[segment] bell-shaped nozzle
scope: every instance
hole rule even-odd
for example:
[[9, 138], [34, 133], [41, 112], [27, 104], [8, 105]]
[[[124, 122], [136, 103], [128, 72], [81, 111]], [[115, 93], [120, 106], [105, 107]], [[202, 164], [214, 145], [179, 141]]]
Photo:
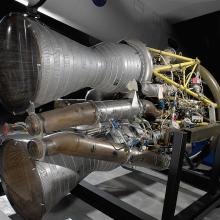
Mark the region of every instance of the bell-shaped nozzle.
[[19, 14], [13, 14], [6, 17], [1, 21], [0, 28], [0, 100], [9, 111], [17, 113], [23, 112], [28, 109], [31, 101], [36, 107], [47, 103], [86, 87], [95, 88], [98, 92], [110, 94], [117, 92], [127, 92], [127, 85], [131, 80], [142, 81], [150, 81], [152, 74], [152, 59], [146, 47], [143, 43], [136, 41], [130, 41], [118, 43], [102, 43], [92, 47], [87, 47], [76, 42], [52, 30], [38, 21], [26, 16]]
[[37, 43], [35, 38], [33, 32], [30, 27], [30, 22], [23, 15], [19, 14], [15, 14], [6, 17], [1, 21], [0, 28], [0, 86], [0, 100], [7, 110], [11, 112], [22, 112], [26, 110], [30, 103], [30, 101], [33, 101], [36, 93], [37, 88], [38, 72], [38, 66], [40, 57]]
[[4, 143], [0, 160], [1, 166], [1, 177], [5, 192], [8, 198], [13, 205], [16, 212], [23, 218], [27, 220], [40, 220], [44, 214], [50, 210], [55, 205], [65, 196], [86, 176], [93, 171], [97, 170], [104, 171], [112, 170], [118, 166], [118, 163], [115, 163], [104, 161], [72, 156], [67, 156], [59, 154], [51, 156], [47, 156], [41, 161], [32, 160], [27, 150], [27, 140], [22, 141], [10, 140]]

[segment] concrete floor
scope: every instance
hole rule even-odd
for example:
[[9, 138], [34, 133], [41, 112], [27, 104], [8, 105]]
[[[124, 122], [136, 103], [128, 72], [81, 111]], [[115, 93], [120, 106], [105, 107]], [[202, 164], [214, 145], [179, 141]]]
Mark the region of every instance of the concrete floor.
[[[158, 219], [162, 218], [161, 217], [164, 196], [165, 192], [166, 176], [148, 169], [140, 168], [141, 172], [132, 172], [121, 167], [109, 172], [95, 172], [89, 175], [85, 180], [90, 183], [124, 201], [129, 204]], [[81, 200], [69, 194], [49, 213], [44, 216], [43, 220], [110, 220], [111, 218], [87, 204]], [[178, 197], [176, 212], [177, 213], [206, 193], [202, 191], [181, 182], [181, 185]], [[5, 196], [0, 197], [0, 210], [14, 220], [23, 220], [17, 215], [16, 215]], [[208, 216], [203, 219], [205, 220], [215, 220], [220, 219], [220, 209], [214, 209]]]

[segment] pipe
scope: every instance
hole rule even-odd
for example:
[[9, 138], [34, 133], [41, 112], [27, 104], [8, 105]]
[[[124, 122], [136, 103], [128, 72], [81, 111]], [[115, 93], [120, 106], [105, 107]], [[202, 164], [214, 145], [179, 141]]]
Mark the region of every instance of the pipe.
[[148, 49], [151, 53], [155, 53], [160, 55], [167, 56], [175, 58], [179, 60], [186, 61], [193, 61], [193, 59], [188, 57], [183, 56], [176, 54], [165, 51], [160, 50], [152, 48], [147, 47], [149, 48]]
[[144, 167], [156, 170], [164, 170], [169, 168], [170, 162], [170, 157], [167, 155], [163, 155], [153, 151], [146, 151], [144, 152], [137, 152], [139, 153], [132, 152], [132, 156], [130, 157], [129, 162], [130, 165]]
[[[0, 162], [0, 170], [2, 182], [7, 196], [9, 200], [18, 214], [25, 219], [32, 220], [40, 220], [46, 212], [47, 212], [75, 187], [81, 180], [93, 171], [108, 171], [117, 167], [121, 164], [139, 165], [156, 169], [166, 169], [169, 165], [169, 160], [167, 156], [154, 152], [147, 151], [143, 152], [136, 150], [131, 150], [127, 151], [127, 147], [115, 144], [114, 146], [106, 141], [102, 141], [85, 138], [66, 132], [51, 135], [41, 140], [33, 140], [28, 143], [29, 138], [22, 140], [8, 140], [3, 144]], [[30, 158], [30, 154], [35, 158], [41, 156], [45, 149], [47, 153], [41, 160], [34, 160]], [[100, 158], [103, 160], [98, 160], [94, 158]], [[119, 148], [116, 151], [115, 147]]]
[[40, 134], [42, 129], [43, 129], [44, 132], [49, 133], [53, 131], [60, 130], [71, 127], [79, 125], [90, 125], [95, 123], [97, 119], [95, 105], [91, 102], [86, 102], [82, 103], [79, 103], [75, 104], [62, 108], [60, 108], [53, 110], [41, 113], [37, 115], [36, 114], [32, 114], [27, 117], [25, 121], [29, 134], [34, 135], [32, 136]]
[[167, 83], [174, 86], [179, 89], [186, 92], [186, 93], [203, 102], [207, 105], [210, 105], [216, 108], [218, 106], [217, 104], [213, 102], [205, 96], [202, 96], [194, 92], [180, 84], [177, 83], [166, 76], [162, 74], [155, 70], [154, 73], [154, 75], [165, 81]]
[[26, 118], [26, 122], [27, 128], [30, 134], [34, 136], [39, 134], [43, 131], [47, 133], [54, 131], [62, 130], [63, 129], [80, 125], [91, 125], [97, 122], [97, 121], [102, 122], [112, 119], [120, 120], [121, 119], [131, 119], [140, 114], [147, 116], [145, 117], [152, 116], [156, 117], [161, 114], [156, 108], [150, 101], [144, 100], [134, 105], [132, 104], [132, 100], [127, 100], [107, 101], [87, 102], [75, 104], [66, 107], [44, 112], [38, 115], [32, 114]]
[[37, 139], [31, 140], [28, 144], [28, 151], [30, 156], [34, 159], [42, 159], [45, 155], [48, 156], [59, 154], [82, 157], [101, 160], [119, 163], [120, 164], [124, 164], [128, 163], [132, 165], [142, 166], [159, 170], [168, 168], [170, 159], [166, 155], [162, 155], [156, 152], [150, 151], [140, 151], [135, 148], [129, 148], [121, 144], [110, 143], [106, 140], [101, 140], [83, 137], [75, 134], [71, 132], [60, 132], [46, 137], [41, 140]]
[[194, 64], [198, 63], [198, 60], [192, 60], [190, 61], [189, 61], [181, 63], [175, 64], [166, 65], [159, 67], [157, 67], [153, 70], [156, 72], [167, 71], [172, 70], [176, 68], [181, 68], [194, 65]]
[[201, 65], [199, 65], [199, 71], [201, 75], [202, 78], [205, 82], [209, 88], [214, 98], [215, 102], [216, 102], [218, 107], [217, 106], [216, 113], [217, 121], [219, 121], [220, 119], [220, 87], [217, 81], [213, 76], [206, 68]]
[[28, 151], [30, 155], [33, 159], [41, 159], [45, 155], [49, 156], [54, 155], [61, 153], [66, 155], [77, 156], [88, 158], [113, 162], [121, 163], [125, 163], [128, 159], [129, 152], [129, 148], [126, 147], [119, 144], [111, 143], [97, 139], [93, 139], [76, 135], [70, 132], [64, 132], [60, 133], [56, 133], [52, 135], [46, 137], [42, 140], [36, 139], [33, 140], [28, 143]]
[[[6, 17], [1, 21], [0, 30], [0, 45], [1, 55], [0, 70], [1, 74], [0, 79], [0, 99], [6, 108], [10, 111], [16, 113], [20, 113], [26, 111], [30, 106], [31, 101], [36, 107], [67, 95], [82, 88], [89, 87], [93, 88], [102, 93], [111, 94], [117, 92], [128, 92], [127, 86], [130, 81], [135, 80], [139, 82], [144, 81], [151, 81], [153, 64], [151, 56], [144, 44], [138, 41], [126, 41], [119, 43], [102, 43], [90, 48], [80, 44], [56, 32], [32, 18], [19, 14], [13, 14]], [[7, 63], [10, 59], [10, 65]]]

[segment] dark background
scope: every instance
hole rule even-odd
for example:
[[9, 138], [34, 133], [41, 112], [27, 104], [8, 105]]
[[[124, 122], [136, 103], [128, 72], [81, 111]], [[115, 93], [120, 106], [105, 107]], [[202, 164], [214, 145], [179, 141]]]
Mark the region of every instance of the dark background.
[[[203, 65], [208, 68], [218, 81], [220, 82], [220, 63], [219, 56], [218, 52], [220, 51], [220, 12], [217, 12], [210, 14], [173, 25], [175, 31], [177, 34], [179, 42], [178, 43], [184, 50], [184, 54], [193, 57], [197, 57], [201, 60]], [[44, 15], [41, 15], [40, 20], [45, 23], [53, 29], [86, 46], [91, 46], [99, 41], [84, 33], [72, 28]], [[26, 12], [27, 8], [22, 5], [11, 0], [4, 0], [5, 4], [0, 5], [0, 19], [5, 15], [11, 12]], [[19, 120], [15, 117], [6, 112], [0, 104], [0, 126], [4, 121], [8, 121]], [[82, 98], [85, 92], [77, 92], [78, 98]], [[51, 107], [51, 104], [48, 104], [42, 108], [47, 109]]]
[[216, 78], [220, 83], [220, 62], [219, 58], [220, 44], [220, 11], [186, 21], [174, 25], [174, 28], [183, 47], [186, 50], [188, 55], [192, 57], [198, 57], [201, 61], [204, 66], [216, 77]]

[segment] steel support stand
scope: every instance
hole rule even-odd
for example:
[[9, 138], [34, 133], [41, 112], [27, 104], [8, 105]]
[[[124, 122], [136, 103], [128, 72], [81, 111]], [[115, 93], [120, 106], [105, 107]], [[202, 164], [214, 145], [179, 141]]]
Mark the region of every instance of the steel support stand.
[[175, 133], [174, 131], [173, 142], [172, 154], [168, 175], [168, 182], [167, 182], [165, 198], [164, 203], [162, 215], [162, 220], [172, 220], [174, 216], [175, 212], [177, 198], [178, 194], [182, 168], [184, 155], [186, 146], [187, 134], [184, 132], [180, 131], [176, 131]]

